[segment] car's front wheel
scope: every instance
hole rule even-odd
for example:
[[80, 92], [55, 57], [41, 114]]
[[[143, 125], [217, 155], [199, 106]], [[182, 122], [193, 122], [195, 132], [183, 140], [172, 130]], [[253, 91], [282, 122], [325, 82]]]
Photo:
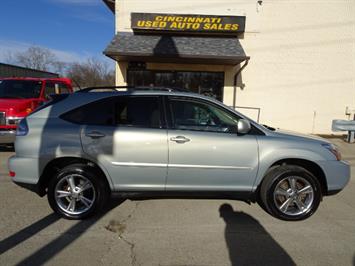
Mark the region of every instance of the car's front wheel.
[[260, 194], [261, 200], [268, 212], [277, 218], [290, 221], [303, 220], [309, 217], [317, 210], [322, 196], [320, 184], [316, 177], [311, 173], [302, 167], [293, 165], [284, 165], [273, 169], [266, 175], [261, 185]]
[[50, 180], [47, 193], [48, 200], [51, 207], [55, 212], [68, 219], [83, 219], [92, 215], [102, 208], [108, 197], [108, 191], [107, 186], [99, 172], [94, 168], [84, 164], [72, 164], [60, 170], [55, 177]]

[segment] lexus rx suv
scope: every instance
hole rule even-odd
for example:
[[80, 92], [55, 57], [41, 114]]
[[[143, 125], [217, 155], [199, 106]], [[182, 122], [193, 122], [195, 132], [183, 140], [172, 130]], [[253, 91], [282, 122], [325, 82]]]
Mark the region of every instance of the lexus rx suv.
[[198, 94], [166, 89], [150, 89], [104, 90], [88, 88], [73, 94], [59, 95], [21, 121], [18, 127], [15, 148], [16, 154], [9, 159], [9, 173], [15, 183], [36, 192], [40, 196], [47, 195], [49, 203], [54, 211], [67, 219], [82, 219], [99, 212], [112, 194], [128, 197], [144, 195], [184, 197], [229, 198], [259, 203], [263, 209], [275, 217], [284, 220], [302, 220], [309, 217], [316, 211], [323, 196], [335, 194], [345, 187], [350, 177], [350, 166], [343, 161], [337, 148], [327, 140], [315, 137], [288, 133], [262, 126], [218, 101]]

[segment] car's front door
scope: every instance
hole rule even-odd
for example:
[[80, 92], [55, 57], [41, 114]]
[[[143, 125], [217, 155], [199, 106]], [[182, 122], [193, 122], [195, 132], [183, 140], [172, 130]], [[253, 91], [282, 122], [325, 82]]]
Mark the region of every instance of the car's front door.
[[[89, 121], [82, 127], [81, 136], [83, 148], [84, 152], [93, 157], [107, 169], [116, 189], [122, 191], [153, 190], [164, 190], [165, 186], [167, 170], [168, 151], [167, 142], [167, 131], [163, 123], [160, 100], [159, 96], [127, 96], [123, 97], [115, 97], [109, 101], [99, 102], [94, 106], [89, 105], [86, 111]], [[104, 115], [98, 114], [104, 110]], [[97, 121], [102, 124], [93, 123]]]
[[247, 192], [251, 191], [256, 175], [258, 167], [258, 152], [257, 143], [255, 135], [250, 134], [240, 135], [236, 134], [236, 126], [239, 118], [231, 112], [223, 108], [212, 103], [194, 99], [178, 98], [170, 97], [168, 101], [168, 108], [171, 114], [171, 127], [168, 131], [169, 155], [168, 174], [166, 190], [213, 191], [237, 191]]

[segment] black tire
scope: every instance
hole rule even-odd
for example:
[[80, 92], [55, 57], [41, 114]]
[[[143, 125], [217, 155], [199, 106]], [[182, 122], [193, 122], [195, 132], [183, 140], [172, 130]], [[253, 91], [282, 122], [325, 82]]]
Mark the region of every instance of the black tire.
[[[257, 190], [256, 201], [258, 204], [263, 210], [271, 215], [272, 215], [268, 210], [263, 201], [261, 195], [261, 187], [260, 185], [258, 192]], [[280, 166], [274, 166], [269, 169], [268, 170], [265, 175], [266, 176], [272, 171], [276, 168]]]
[[[309, 171], [302, 167], [294, 165], [283, 165], [269, 171], [263, 179], [260, 190], [260, 196], [261, 204], [268, 213], [281, 220], [294, 221], [304, 220], [314, 214], [318, 207], [322, 198], [321, 186], [316, 177]], [[300, 196], [296, 193], [291, 192], [289, 187], [287, 196], [276, 196], [275, 193], [276, 188], [280, 188], [279, 185], [289, 184], [291, 183], [285, 179], [288, 177], [292, 179], [297, 178], [296, 186], [301, 186], [300, 191], [302, 188], [302, 182], [313, 189], [312, 193], [307, 194], [305, 193]], [[286, 207], [286, 211], [291, 207], [295, 212], [291, 214], [291, 210], [287, 213], [280, 208], [288, 199], [291, 203]], [[296, 203], [303, 195], [305, 202], [301, 201], [303, 204], [307, 203], [304, 209], [299, 207]], [[283, 203], [280, 199], [280, 197], [285, 200]], [[276, 206], [280, 202], [281, 206]], [[286, 193], [286, 190], [281, 191]]]
[[[103, 208], [107, 201], [109, 197], [109, 188], [104, 176], [95, 168], [85, 164], [73, 164], [65, 167], [58, 172], [50, 181], [48, 187], [47, 195], [48, 201], [52, 209], [58, 214], [63, 217], [67, 219], [78, 220], [87, 218], [93, 215]], [[88, 207], [82, 203], [86, 203], [78, 198], [75, 201], [73, 212], [64, 210], [63, 207], [63, 202], [67, 201], [69, 204], [73, 198], [70, 196], [66, 197], [65, 195], [61, 200], [56, 199], [56, 187], [63, 183], [67, 181], [66, 177], [74, 175], [76, 179], [85, 178], [82, 180], [89, 180], [89, 189], [91, 190], [82, 193], [88, 193], [92, 196], [92, 200]], [[76, 206], [80, 205], [84, 210], [79, 213], [74, 213], [75, 209], [75, 204]], [[68, 192], [70, 189], [68, 185]], [[76, 196], [79, 197], [77, 193]]]

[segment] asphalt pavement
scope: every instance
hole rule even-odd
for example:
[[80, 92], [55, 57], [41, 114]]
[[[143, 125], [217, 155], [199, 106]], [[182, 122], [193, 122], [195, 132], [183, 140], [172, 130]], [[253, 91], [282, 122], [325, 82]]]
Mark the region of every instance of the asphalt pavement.
[[146, 265], [290, 265], [355, 265], [355, 144], [348, 144], [339, 139], [332, 139], [340, 147], [344, 158], [352, 164], [352, 178], [349, 184], [341, 193], [324, 199], [315, 215], [305, 221], [297, 222], [288, 222], [277, 220], [266, 213], [256, 204], [249, 205], [243, 202], [228, 200], [155, 199], [147, 200], [113, 200], [101, 216], [82, 221], [71, 221], [58, 218], [49, 207], [46, 197], [42, 198], [13, 184], [8, 176], [6, 163], [9, 156], [13, 154], [12, 149], [0, 148], [0, 265]]

